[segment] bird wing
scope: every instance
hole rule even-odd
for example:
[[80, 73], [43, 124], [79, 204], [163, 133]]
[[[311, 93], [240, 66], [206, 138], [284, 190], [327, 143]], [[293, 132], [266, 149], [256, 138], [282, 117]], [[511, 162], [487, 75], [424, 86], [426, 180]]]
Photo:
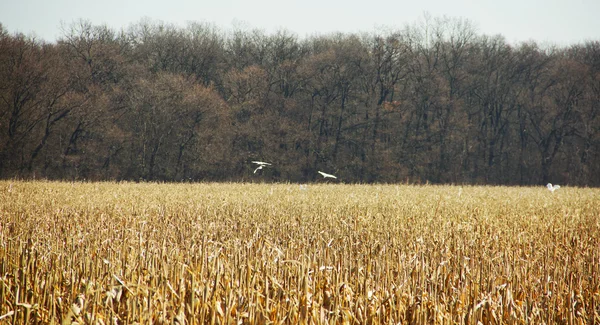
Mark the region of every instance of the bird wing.
[[255, 173], [259, 170], [263, 168], [263, 165], [261, 165], [255, 169], [254, 172]]
[[252, 163], [257, 164], [263, 166], [267, 165], [271, 165], [271, 163], [264, 162], [260, 161], [252, 161]]
[[323, 177], [328, 178], [328, 177], [331, 178], [337, 179], [337, 177], [333, 175], [329, 174], [319, 171], [317, 172], [320, 173]]

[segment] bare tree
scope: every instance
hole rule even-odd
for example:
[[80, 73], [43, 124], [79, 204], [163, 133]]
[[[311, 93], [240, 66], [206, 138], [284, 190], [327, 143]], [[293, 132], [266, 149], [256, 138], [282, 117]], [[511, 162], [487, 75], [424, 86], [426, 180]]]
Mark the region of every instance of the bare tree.
[[27, 164], [26, 153], [37, 139], [34, 132], [35, 128], [44, 120], [43, 106], [45, 98], [40, 94], [48, 78], [48, 71], [42, 60], [43, 54], [42, 45], [34, 39], [28, 38], [22, 35], [11, 36], [1, 32], [0, 37], [0, 74], [0, 126], [1, 130], [0, 137], [0, 175], [9, 175], [17, 171], [22, 171]]

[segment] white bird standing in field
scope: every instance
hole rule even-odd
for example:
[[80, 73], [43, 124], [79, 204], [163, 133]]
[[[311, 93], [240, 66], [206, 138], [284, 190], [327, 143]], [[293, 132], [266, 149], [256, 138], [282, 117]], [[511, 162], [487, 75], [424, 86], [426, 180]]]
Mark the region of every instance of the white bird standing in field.
[[560, 186], [558, 185], [553, 185], [550, 183], [548, 183], [547, 186], [548, 190], [552, 192], [552, 193], [556, 190], [560, 188]]
[[270, 163], [259, 161], [253, 161], [251, 162], [258, 165], [258, 167], [254, 170], [254, 174], [255, 173], [259, 170], [263, 169], [263, 167], [273, 165]]
[[337, 179], [337, 177], [331, 174], [323, 173], [325, 172], [318, 171], [318, 173], [322, 175], [325, 178], [330, 178]]

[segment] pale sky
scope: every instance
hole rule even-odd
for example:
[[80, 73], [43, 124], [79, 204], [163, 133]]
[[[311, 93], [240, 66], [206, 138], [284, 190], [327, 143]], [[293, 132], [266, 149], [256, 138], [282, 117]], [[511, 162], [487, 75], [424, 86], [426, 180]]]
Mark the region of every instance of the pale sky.
[[100, 0], [93, 1], [79, 0], [0, 0], [0, 22], [10, 33], [19, 32], [53, 42], [61, 35], [60, 23], [69, 24], [79, 19], [89, 20], [95, 25], [105, 24], [117, 31], [145, 18], [184, 27], [190, 21], [213, 23], [224, 31], [238, 25], [262, 29], [269, 33], [281, 29], [285, 29], [302, 37], [314, 34], [326, 34], [332, 32], [371, 32], [381, 28], [401, 28], [406, 24], [412, 24], [422, 19], [427, 11], [433, 18], [439, 17], [462, 18], [470, 20], [477, 29], [477, 34], [502, 35], [512, 44], [530, 40], [564, 46], [589, 40], [600, 40], [600, 0], [594, 0], [484, 0], [480, 1], [468, 0], [447, 1], [443, 0], [388, 0], [304, 0], [300, 1], [270, 0], [215, 0], [211, 1], [201, 0]]

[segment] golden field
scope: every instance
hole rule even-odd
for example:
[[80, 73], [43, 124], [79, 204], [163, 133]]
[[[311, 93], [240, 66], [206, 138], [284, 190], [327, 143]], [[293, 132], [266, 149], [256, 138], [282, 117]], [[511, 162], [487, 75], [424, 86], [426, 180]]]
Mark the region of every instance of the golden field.
[[308, 184], [305, 188], [294, 184], [223, 184], [85, 183], [0, 181], [0, 324], [422, 324], [600, 324], [600, 189], [564, 187], [552, 194], [544, 187], [500, 187]]

